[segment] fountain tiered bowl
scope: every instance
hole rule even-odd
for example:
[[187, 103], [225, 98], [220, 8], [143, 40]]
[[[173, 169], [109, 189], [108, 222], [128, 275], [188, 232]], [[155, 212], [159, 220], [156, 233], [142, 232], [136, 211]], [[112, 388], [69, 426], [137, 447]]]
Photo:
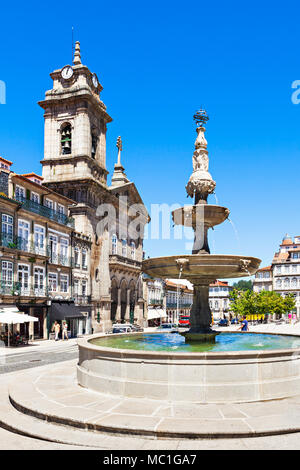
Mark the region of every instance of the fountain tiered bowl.
[[152, 258], [143, 261], [143, 271], [152, 277], [163, 278], [179, 278], [180, 266], [183, 266], [180, 277], [188, 280], [192, 282], [197, 280], [206, 281], [209, 283], [218, 278], [236, 278], [248, 276], [254, 274], [257, 270], [261, 261], [260, 259], [248, 256], [230, 255], [197, 254], [193, 255], [180, 255]]

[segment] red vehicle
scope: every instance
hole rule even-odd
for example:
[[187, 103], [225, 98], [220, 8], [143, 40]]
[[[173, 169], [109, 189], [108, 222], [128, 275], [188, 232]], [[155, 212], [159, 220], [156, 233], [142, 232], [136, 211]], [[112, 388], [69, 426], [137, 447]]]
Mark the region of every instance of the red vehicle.
[[179, 326], [185, 327], [189, 327], [190, 325], [190, 316], [188, 315], [180, 315], [179, 318]]

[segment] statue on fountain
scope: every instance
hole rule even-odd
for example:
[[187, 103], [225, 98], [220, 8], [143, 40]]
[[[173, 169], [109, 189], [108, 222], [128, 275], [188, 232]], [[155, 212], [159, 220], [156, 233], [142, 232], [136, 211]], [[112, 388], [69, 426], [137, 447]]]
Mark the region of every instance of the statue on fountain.
[[194, 198], [194, 205], [181, 207], [172, 212], [174, 224], [192, 227], [194, 232], [194, 241], [192, 255], [187, 255], [155, 258], [144, 260], [142, 270], [153, 277], [170, 278], [184, 278], [189, 280], [194, 286], [193, 303], [190, 316], [190, 329], [182, 333], [187, 341], [214, 341], [218, 332], [212, 328], [212, 316], [209, 304], [209, 285], [217, 279], [249, 276], [255, 273], [259, 266], [261, 260], [251, 257], [232, 255], [211, 255], [208, 242], [208, 229], [224, 222], [228, 218], [230, 211], [225, 207], [213, 205], [207, 203], [208, 196], [214, 192], [216, 184], [208, 170], [209, 162], [204, 126], [209, 119], [205, 110], [201, 109], [194, 115], [197, 135], [193, 157], [193, 171], [186, 186], [186, 190], [189, 197]]

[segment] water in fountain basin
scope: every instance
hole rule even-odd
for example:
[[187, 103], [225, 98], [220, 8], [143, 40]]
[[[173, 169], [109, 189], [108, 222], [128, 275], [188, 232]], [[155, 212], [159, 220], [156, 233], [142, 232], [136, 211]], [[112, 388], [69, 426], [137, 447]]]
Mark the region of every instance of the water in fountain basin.
[[260, 351], [274, 349], [281, 349], [300, 348], [300, 338], [292, 336], [251, 333], [222, 333], [215, 337], [215, 343], [197, 342], [186, 343], [184, 337], [176, 333], [168, 333], [162, 332], [160, 333], [133, 335], [122, 335], [97, 338], [90, 341], [93, 344], [100, 346], [112, 348], [152, 351], [166, 351], [179, 353], [200, 352], [216, 352], [256, 350]]

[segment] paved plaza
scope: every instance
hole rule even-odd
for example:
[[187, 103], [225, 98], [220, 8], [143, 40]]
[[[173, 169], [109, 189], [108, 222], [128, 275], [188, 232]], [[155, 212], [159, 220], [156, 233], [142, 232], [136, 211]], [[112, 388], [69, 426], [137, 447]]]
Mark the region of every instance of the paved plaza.
[[[61, 354], [62, 361], [49, 363], [41, 366], [39, 362], [32, 362], [30, 368], [1, 374], [0, 379], [1, 404], [0, 409], [0, 449], [121, 449], [152, 450], [233, 449], [300, 449], [300, 397], [266, 402], [223, 404], [197, 404], [191, 405], [143, 399], [131, 399], [97, 393], [78, 386], [76, 378], [76, 359], [64, 360], [67, 353], [74, 354], [77, 348], [75, 340], [69, 343], [42, 342], [25, 349], [23, 353], [18, 352], [18, 357], [23, 365], [32, 354], [32, 348], [36, 348], [40, 356], [56, 352]], [[269, 324], [249, 327], [252, 331], [300, 334], [300, 325], [279, 325]], [[9, 350], [6, 359], [16, 359], [16, 351]], [[235, 330], [237, 326], [224, 329], [224, 331]]]

